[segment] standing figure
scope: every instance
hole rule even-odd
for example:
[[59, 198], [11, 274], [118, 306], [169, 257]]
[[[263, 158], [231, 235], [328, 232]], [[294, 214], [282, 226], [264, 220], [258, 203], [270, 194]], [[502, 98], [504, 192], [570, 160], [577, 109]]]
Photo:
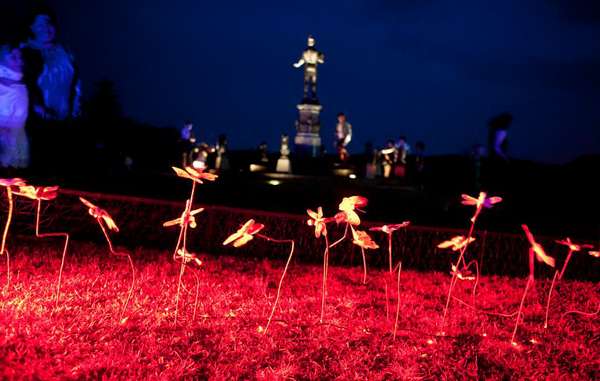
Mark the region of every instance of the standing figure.
[[348, 123], [346, 117], [344, 113], [340, 112], [337, 116], [337, 123], [335, 131], [336, 146], [338, 154], [340, 161], [344, 161], [347, 160], [349, 155], [347, 149], [348, 144], [351, 142], [352, 136], [352, 125]]
[[395, 165], [397, 161], [398, 156], [398, 152], [393, 140], [388, 140], [386, 147], [380, 152], [381, 156], [382, 169], [384, 178], [390, 178], [392, 173], [392, 169]]
[[29, 165], [29, 146], [25, 128], [28, 112], [29, 103], [27, 89], [22, 81], [23, 75], [22, 71], [23, 63], [20, 50], [13, 44], [0, 45], [0, 166], [4, 167], [23, 168]]
[[180, 143], [182, 158], [182, 167], [184, 168], [192, 164], [192, 160], [193, 151], [195, 144], [196, 140], [195, 135], [193, 129], [193, 124], [190, 120], [186, 120], [180, 132]]
[[229, 170], [229, 162], [227, 154], [227, 136], [224, 134], [220, 134], [218, 138], [217, 144], [215, 148], [216, 154], [215, 165], [215, 169], [220, 172], [221, 171], [225, 171]]
[[512, 115], [509, 113], [503, 113], [491, 119], [488, 124], [489, 130], [489, 150], [488, 150], [490, 158], [495, 159], [499, 159], [504, 162], [508, 161], [508, 129], [513, 119]]
[[46, 120], [65, 120], [69, 118], [80, 116], [80, 82], [73, 57], [61, 44], [56, 41], [57, 30], [55, 21], [49, 12], [37, 12], [30, 27], [33, 37], [24, 44], [24, 53], [26, 65], [26, 80], [28, 85], [30, 97], [33, 104], [33, 109], [38, 116]]
[[298, 62], [293, 64], [294, 68], [299, 68], [304, 65], [304, 99], [314, 101], [312, 102], [318, 103], [317, 92], [317, 66], [324, 63], [324, 54], [315, 49], [315, 39], [311, 36], [309, 36], [307, 46]]
[[404, 178], [406, 174], [407, 157], [410, 151], [410, 147], [407, 142], [406, 136], [401, 136], [396, 144], [397, 153], [398, 157], [395, 168], [394, 172], [395, 176], [400, 178]]

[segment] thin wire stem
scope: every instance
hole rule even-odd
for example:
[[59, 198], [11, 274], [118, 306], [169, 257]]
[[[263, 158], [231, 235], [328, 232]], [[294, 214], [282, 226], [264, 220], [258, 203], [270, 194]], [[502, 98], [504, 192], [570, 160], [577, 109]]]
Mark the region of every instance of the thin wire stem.
[[329, 250], [330, 246], [329, 245], [328, 237], [329, 236], [325, 235], [325, 249], [323, 259], [323, 270], [322, 291], [321, 312], [320, 323], [323, 323], [324, 315], [325, 305], [327, 290], [328, 265]]
[[395, 340], [397, 331], [397, 327], [399, 318], [400, 304], [400, 278], [402, 266], [402, 262], [399, 262], [398, 272], [397, 281], [397, 299], [396, 314], [393, 333], [393, 340]]
[[552, 292], [554, 288], [557, 277], [560, 279], [559, 272], [557, 271], [556, 270], [552, 280], [551, 286], [549, 292], [546, 308], [545, 319], [544, 328], [546, 329], [548, 326], [548, 321], [550, 304], [551, 302]]
[[294, 252], [295, 244], [294, 240], [278, 240], [262, 235], [258, 235], [259, 237], [272, 242], [279, 243], [290, 243], [291, 246], [289, 255], [283, 272], [278, 285], [276, 297], [272, 310], [267, 323], [265, 327], [264, 334], [266, 334], [277, 306], [280, 296], [282, 284], [286, 274]]
[[3, 233], [0, 251], [0, 255], [5, 254], [6, 252], [7, 274], [7, 278], [6, 291], [8, 292], [10, 285], [11, 276], [10, 269], [10, 254], [6, 248], [6, 244], [10, 225], [12, 218], [13, 210], [14, 206], [12, 190], [10, 187], [6, 187], [6, 192], [8, 203], [8, 214]]
[[455, 266], [455, 271], [452, 278], [448, 292], [446, 303], [443, 314], [442, 322], [441, 327], [441, 331], [443, 332], [445, 326], [447, 313], [449, 308], [453, 290], [456, 284], [459, 266], [463, 258], [468, 246], [473, 233], [476, 220], [476, 216], [475, 215], [471, 221], [471, 224], [468, 235], [466, 239], [466, 242], [464, 246], [461, 250], [460, 254]]
[[562, 268], [558, 277], [559, 280], [562, 280], [562, 278], [573, 253], [573, 250], [570, 249], [564, 263]]
[[522, 310], [527, 293], [528, 290], [530, 285], [533, 281], [533, 276], [529, 276], [526, 285], [520, 304], [517, 315], [516, 322], [511, 339], [511, 343], [512, 345], [516, 345], [515, 339], [517, 332], [519, 323], [521, 319]]

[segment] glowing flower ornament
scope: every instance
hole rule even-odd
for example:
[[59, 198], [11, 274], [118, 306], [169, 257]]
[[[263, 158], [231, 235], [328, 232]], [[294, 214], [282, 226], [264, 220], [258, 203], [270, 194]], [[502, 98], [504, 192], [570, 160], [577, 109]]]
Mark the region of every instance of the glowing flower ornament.
[[551, 267], [555, 267], [555, 260], [546, 254], [543, 248], [535, 239], [527, 225], [523, 224], [522, 227], [530, 245], [529, 252], [529, 274], [524, 291], [517, 314], [516, 324], [511, 339], [511, 344], [516, 347], [515, 339], [519, 323], [521, 319], [521, 314], [525, 299], [529, 288], [534, 281], [534, 260], [545, 263]]
[[37, 238], [58, 237], [64, 237], [65, 240], [61, 259], [61, 263], [57, 282], [56, 291], [55, 306], [59, 300], [62, 276], [65, 260], [69, 242], [69, 234], [65, 232], [45, 233], [40, 233], [39, 228], [40, 224], [41, 206], [42, 201], [50, 201], [55, 199], [58, 195], [59, 186], [52, 186], [46, 187], [42, 186], [38, 187], [28, 185], [24, 185], [19, 187], [15, 194], [24, 197], [37, 201], [36, 217], [35, 224], [35, 234]]
[[483, 208], [491, 208], [493, 205], [502, 201], [502, 197], [487, 197], [486, 192], [481, 192], [477, 198], [464, 194], [461, 195], [463, 199], [462, 204], [464, 205], [477, 207], [475, 213], [471, 219], [471, 222], [474, 223], [477, 219]]
[[[406, 227], [411, 223], [408, 221], [404, 221], [403, 223], [399, 224], [384, 225], [382, 226], [370, 228], [369, 231], [382, 232], [388, 235], [388, 252], [389, 274], [391, 276], [393, 271], [392, 238], [393, 233], [398, 230]], [[399, 318], [400, 300], [400, 278], [402, 266], [402, 261], [399, 260], [397, 282], [397, 301], [396, 316], [393, 331], [393, 339], [395, 340], [397, 330], [397, 326]], [[389, 317], [389, 308], [388, 283], [386, 278], [385, 281], [386, 318], [387, 320]]]
[[265, 226], [262, 224], [256, 223], [252, 218], [245, 223], [234, 233], [227, 238], [223, 243], [224, 246], [231, 244], [237, 248], [242, 246], [251, 241], [255, 237], [271, 242], [278, 243], [286, 243], [290, 244], [290, 252], [288, 258], [278, 285], [276, 297], [273, 307], [264, 330], [260, 329], [262, 333], [266, 334], [273, 316], [275, 312], [280, 296], [282, 284], [286, 274], [294, 252], [295, 244], [294, 240], [284, 240], [274, 239], [268, 236], [258, 233], [263, 230]]
[[[206, 181], [215, 181], [219, 176], [206, 172], [202, 169], [196, 169], [187, 165], [185, 168], [171, 167], [177, 176], [192, 181], [192, 186], [189, 198], [186, 200], [186, 204], [183, 212], [179, 218], [165, 222], [163, 225], [164, 227], [179, 226], [180, 230], [176, 246], [173, 252], [173, 258], [176, 262], [183, 253], [188, 253], [187, 248], [187, 227], [196, 228], [196, 221], [194, 215], [203, 211], [203, 208], [192, 210], [196, 186], [196, 184], [202, 184]], [[186, 263], [186, 260], [181, 260], [177, 292], [175, 300], [176, 306], [174, 323], [177, 325], [180, 290], [182, 286], [182, 281]], [[197, 276], [194, 273], [197, 285], [196, 301], [198, 295], [199, 285]], [[195, 319], [196, 309], [196, 304], [194, 308], [193, 318]]]
[[311, 218], [307, 220], [307, 226], [314, 226], [315, 230], [315, 238], [320, 238], [322, 234], [323, 236], [327, 236], [327, 231], [326, 224], [328, 219], [323, 217], [322, 207], [318, 207], [317, 212], [315, 212], [309, 209], [307, 211], [308, 216]]
[[395, 224], [385, 225], [377, 227], [373, 227], [368, 230], [376, 232], [381, 232], [387, 234], [388, 238], [388, 253], [389, 273], [392, 274], [393, 261], [392, 250], [392, 236], [395, 231], [405, 228], [410, 224], [410, 221], [405, 221], [399, 224]]
[[[471, 264], [467, 265], [464, 260], [464, 256], [469, 245], [472, 241], [475, 224], [481, 212], [485, 208], [490, 208], [494, 205], [502, 201], [502, 197], [488, 197], [487, 192], [480, 192], [477, 198], [464, 194], [461, 195], [462, 199], [461, 204], [468, 206], [475, 206], [475, 212], [470, 220], [471, 223], [467, 237], [463, 240], [455, 236], [456, 242], [447, 247], [459, 247], [456, 251], [460, 250], [460, 254], [454, 267], [456, 269], [460, 268], [461, 263], [463, 263], [467, 269]], [[458, 279], [459, 271], [454, 271], [448, 292], [447, 299], [443, 314], [441, 327], [442, 329], [442, 334], [444, 333], [443, 329], [445, 325], [447, 313], [449, 308], [453, 290]], [[478, 277], [473, 290], [473, 300], [474, 298], [478, 281]], [[476, 261], [475, 266], [479, 267]], [[443, 243], [439, 245], [447, 245]]]
[[349, 197], [344, 197], [338, 208], [341, 211], [335, 215], [333, 219], [339, 224], [344, 223], [346, 224], [343, 236], [339, 239], [329, 246], [330, 249], [345, 240], [349, 228], [352, 232], [353, 236], [353, 243], [360, 247], [363, 261], [363, 284], [366, 284], [367, 269], [366, 266], [366, 256], [364, 251], [369, 245], [367, 240], [359, 239], [367, 233], [356, 234], [353, 227], [360, 225], [360, 219], [356, 211], [364, 212], [360, 208], [367, 206], [368, 201], [365, 197], [359, 196], [351, 196]]
[[476, 240], [474, 237], [467, 238], [461, 235], [462, 236], [456, 236], [452, 238], [437, 245], [438, 248], [443, 249], [450, 249], [453, 251], [458, 251], [464, 249], [468, 245]]
[[346, 222], [351, 225], [356, 226], [360, 225], [360, 218], [356, 212], [356, 210], [363, 212], [360, 208], [367, 206], [368, 201], [365, 197], [359, 196], [353, 196], [349, 197], [345, 197], [339, 205], [339, 210], [342, 211], [335, 216], [337, 223]]
[[323, 258], [323, 266], [322, 289], [321, 311], [320, 320], [321, 324], [323, 322], [324, 316], [325, 303], [327, 292], [328, 265], [329, 251], [329, 243], [326, 223], [335, 219], [323, 217], [322, 207], [318, 207], [316, 212], [309, 209], [306, 211], [310, 218], [306, 221], [308, 226], [314, 226], [315, 230], [315, 238], [319, 238], [323, 235], [325, 242], [325, 248]]
[[11, 275], [10, 274], [10, 256], [8, 250], [6, 250], [6, 245], [14, 207], [12, 187], [21, 186], [25, 185], [25, 180], [18, 178], [13, 178], [11, 179], [0, 179], [0, 186], [6, 187], [6, 192], [8, 204], [8, 211], [7, 218], [3, 232], [0, 250], [0, 256], [6, 253], [7, 273], [7, 279], [6, 290], [8, 291], [10, 284]]
[[590, 249], [594, 246], [587, 244], [576, 244], [572, 242], [570, 238], [567, 237], [565, 240], [560, 240], [556, 241], [559, 245], [567, 246], [569, 251], [562, 268], [557, 279], [561, 280], [573, 253], [581, 251], [584, 249]]
[[82, 197], [79, 197], [80, 201], [88, 208], [88, 213], [94, 218], [95, 218], [103, 233], [107, 241], [110, 253], [115, 256], [124, 257], [128, 259], [130, 266], [132, 275], [132, 279], [128, 294], [120, 315], [120, 321], [123, 322], [123, 315], [132, 296], [135, 282], [135, 270], [132, 259], [129, 253], [125, 252], [119, 252], [115, 250], [107, 230], [116, 232], [120, 231], [113, 219], [107, 211], [99, 207]]
[[549, 311], [552, 295], [552, 293], [556, 283], [561, 280], [573, 253], [581, 251], [584, 249], [588, 249], [593, 247], [592, 245], [584, 244], [574, 244], [568, 236], [565, 240], [557, 240], [556, 243], [568, 247], [568, 254], [566, 258], [562, 268], [560, 272], [557, 270], [554, 275], [552, 281], [547, 300], [544, 328], [548, 328], [548, 323]]
[[255, 235], [261, 231], [265, 226], [262, 224], [256, 223], [252, 218], [245, 223], [234, 233], [227, 238], [223, 243], [223, 245], [228, 245], [232, 243], [234, 247], [238, 248], [244, 245], [253, 239]]

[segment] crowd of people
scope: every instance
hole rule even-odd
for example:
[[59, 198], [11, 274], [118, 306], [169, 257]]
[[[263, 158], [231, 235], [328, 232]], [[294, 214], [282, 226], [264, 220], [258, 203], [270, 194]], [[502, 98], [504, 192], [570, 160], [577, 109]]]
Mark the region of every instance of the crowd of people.
[[48, 9], [37, 9], [32, 14], [28, 24], [28, 36], [20, 36], [18, 32], [1, 38], [0, 45], [0, 166], [7, 168], [27, 168], [31, 160], [31, 153], [35, 154], [36, 144], [44, 144], [35, 140], [35, 131], [49, 124], [62, 123], [80, 115], [80, 105], [81, 87], [74, 58], [57, 39], [57, 25], [55, 15]]

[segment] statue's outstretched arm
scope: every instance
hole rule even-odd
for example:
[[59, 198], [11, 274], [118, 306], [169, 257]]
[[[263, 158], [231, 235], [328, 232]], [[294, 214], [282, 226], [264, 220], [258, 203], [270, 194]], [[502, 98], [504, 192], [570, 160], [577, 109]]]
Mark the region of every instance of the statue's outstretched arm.
[[301, 67], [305, 62], [303, 58], [300, 58], [299, 61], [293, 64], [294, 67], [297, 68]]

